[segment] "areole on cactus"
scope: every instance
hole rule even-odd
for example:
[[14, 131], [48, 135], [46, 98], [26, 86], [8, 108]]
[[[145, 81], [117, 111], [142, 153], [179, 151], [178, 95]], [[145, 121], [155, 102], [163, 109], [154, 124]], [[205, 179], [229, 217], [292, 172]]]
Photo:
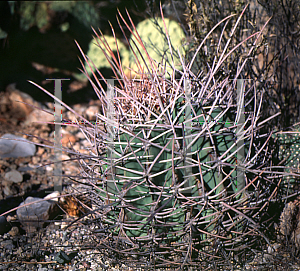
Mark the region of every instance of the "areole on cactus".
[[[116, 78], [112, 79], [104, 78], [100, 71], [92, 69], [93, 65], [78, 46], [87, 64], [82, 63], [83, 71], [91, 83], [102, 104], [102, 111], [97, 114], [96, 124], [88, 123], [88, 128], [80, 127], [86, 135], [93, 138], [94, 145], [90, 162], [85, 165], [86, 171], [84, 175], [93, 186], [88, 188], [100, 220], [100, 242], [103, 246], [112, 248], [112, 252], [124, 255], [135, 254], [159, 264], [169, 264], [172, 260], [176, 266], [188, 264], [193, 265], [192, 255], [197, 254], [198, 261], [206, 257], [220, 259], [242, 246], [246, 241], [249, 248], [256, 242], [254, 236], [269, 241], [260, 229], [259, 220], [274, 193], [264, 181], [272, 170], [259, 167], [257, 162], [264, 151], [270, 137], [266, 136], [263, 144], [255, 145], [260, 126], [259, 119], [260, 106], [257, 100], [254, 85], [242, 84], [238, 72], [232, 81], [228, 78], [215, 78], [216, 73], [224, 62], [237, 47], [251, 41], [251, 46], [248, 52], [249, 57], [262, 32], [258, 32], [250, 36], [241, 43], [231, 46], [229, 40], [221, 46], [223, 40], [220, 36], [219, 54], [211, 65], [210, 73], [206, 75], [192, 73], [191, 67], [195, 58], [189, 63], [185, 63], [183, 56], [178, 52], [181, 62], [182, 69], [176, 69], [170, 60], [163, 60], [165, 71], [172, 69], [171, 77], [167, 77], [147, 52], [146, 48], [129, 15], [130, 26], [120, 13], [121, 18], [137, 42], [139, 50], [132, 50], [135, 60], [134, 66], [141, 68], [133, 73], [136, 78], [127, 77], [119, 54], [114, 55], [103, 35], [99, 36], [95, 30], [95, 38], [111, 66]], [[224, 19], [209, 32], [205, 39], [209, 37], [213, 30], [234, 17], [233, 15]], [[172, 54], [172, 42], [165, 27], [166, 35], [170, 53]], [[242, 108], [252, 109], [246, 118], [242, 117]], [[101, 85], [98, 76], [107, 83], [107, 92]], [[243, 13], [238, 17], [232, 30], [232, 34], [241, 17]], [[180, 254], [185, 259], [176, 259]], [[99, 123], [103, 124], [104, 129], [100, 129]], [[99, 152], [106, 154], [100, 157]], [[162, 21], [165, 22], [162, 12]]]

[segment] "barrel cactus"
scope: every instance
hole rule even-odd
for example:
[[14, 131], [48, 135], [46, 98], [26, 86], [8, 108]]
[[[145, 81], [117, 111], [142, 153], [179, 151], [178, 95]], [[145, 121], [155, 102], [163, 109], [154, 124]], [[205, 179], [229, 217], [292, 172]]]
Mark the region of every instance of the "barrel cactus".
[[[146, 68], [136, 72], [138, 80], [127, 77], [123, 69], [119, 54], [114, 54], [104, 37], [94, 31], [103, 51], [111, 53], [107, 58], [117, 79], [105, 79], [100, 72], [93, 72], [93, 65], [78, 46], [91, 71], [87, 71], [87, 65], [82, 63], [83, 71], [93, 86], [102, 104], [102, 110], [97, 115], [97, 120], [94, 124], [86, 121], [85, 126], [77, 124], [93, 144], [89, 160], [82, 156], [82, 165], [85, 169], [83, 191], [92, 204], [93, 223], [97, 223], [94, 233], [98, 249], [104, 249], [109, 256], [131, 264], [139, 264], [148, 268], [189, 266], [199, 269], [211, 269], [224, 264], [231, 265], [235, 261], [245, 262], [253, 256], [253, 248], [269, 242], [266, 232], [270, 224], [266, 223], [269, 203], [276, 197], [277, 182], [276, 175], [271, 166], [268, 143], [271, 136], [259, 133], [263, 123], [259, 121], [260, 98], [253, 85], [239, 79], [239, 72], [233, 79], [217, 77], [217, 72], [226, 58], [241, 44], [230, 46], [230, 39], [225, 45], [220, 37], [218, 54], [213, 62], [208, 64], [211, 68], [208, 74], [194, 74], [191, 70], [194, 59], [187, 63], [179, 52], [182, 68], [177, 70], [175, 66], [165, 67], [165, 71], [172, 68], [172, 77], [166, 76], [147, 52], [142, 39], [136, 30], [129, 15], [130, 26], [120, 13], [120, 17], [131, 32], [143, 52], [135, 53], [135, 67], [141, 67], [146, 63]], [[261, 30], [243, 41], [251, 44], [247, 53], [250, 56], [261, 34]], [[98, 75], [107, 83], [107, 91], [102, 87]], [[212, 31], [228, 20], [232, 19], [233, 15], [221, 21]], [[165, 28], [168, 43], [172, 52], [171, 41]], [[206, 41], [208, 34], [194, 55]], [[238, 23], [242, 15], [235, 21]]]

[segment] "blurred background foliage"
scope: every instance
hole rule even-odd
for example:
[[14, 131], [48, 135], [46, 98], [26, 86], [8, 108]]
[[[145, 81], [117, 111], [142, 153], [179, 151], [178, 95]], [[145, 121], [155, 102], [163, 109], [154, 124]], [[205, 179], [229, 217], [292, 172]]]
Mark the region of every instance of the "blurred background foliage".
[[[41, 83], [48, 88], [53, 89], [52, 81], [45, 81], [46, 78], [72, 78], [63, 85], [63, 100], [70, 104], [96, 99], [94, 92], [89, 86], [78, 83], [73, 75], [78, 74], [81, 67], [78, 57], [80, 53], [74, 41], [77, 40], [84, 52], [88, 52], [93, 33], [91, 26], [111, 35], [110, 21], [115, 29], [118, 24], [116, 19], [117, 9], [124, 15], [127, 8], [129, 12], [135, 13], [134, 20], [136, 24], [145, 17], [141, 12], [146, 9], [146, 4], [141, 1], [123, 1], [109, 0], [105, 1], [0, 1], [0, 57], [1, 61], [0, 74], [0, 90], [4, 91], [8, 84], [16, 82], [19, 89], [28, 93], [38, 100], [45, 101], [51, 101], [47, 96], [28, 84], [27, 79]], [[112, 75], [106, 67], [103, 74], [108, 77]], [[122, 32], [116, 34], [122, 37]]]
[[[81, 66], [78, 57], [80, 53], [73, 40], [77, 41], [86, 54], [91, 47], [92, 33], [91, 25], [96, 31], [99, 27], [104, 34], [111, 36], [110, 20], [118, 38], [127, 49], [129, 45], [119, 29], [116, 17], [118, 9], [126, 19], [126, 8], [131, 15], [136, 26], [145, 19], [160, 16], [158, 0], [129, 1], [113, 0], [104, 1], [0, 1], [0, 90], [3, 91], [8, 84], [16, 82], [18, 87], [22, 90], [29, 93], [38, 100], [50, 100], [26, 81], [31, 80], [52, 87], [51, 81], [45, 81], [46, 78], [71, 78], [70, 82], [65, 80], [63, 99], [70, 104], [96, 98], [92, 90], [86, 84], [77, 82], [78, 70]], [[298, 0], [277, 1], [273, 0], [252, 0], [248, 1], [234, 0], [214, 0], [210, 1], [198, 0], [164, 0], [162, 4], [164, 15], [171, 20], [175, 20], [182, 28], [187, 38], [187, 47], [186, 62], [213, 26], [228, 15], [241, 13], [244, 7], [250, 3], [242, 18], [235, 35], [231, 36], [231, 28], [239, 16], [234, 17], [223, 30], [225, 23], [221, 24], [215, 31], [211, 39], [207, 40], [204, 47], [200, 51], [192, 69], [195, 74], [204, 72], [212, 67], [208, 66], [222, 50], [229, 39], [234, 46], [248, 36], [261, 28], [270, 17], [271, 19], [264, 31], [263, 38], [248, 60], [242, 74], [242, 78], [255, 80], [255, 85], [265, 97], [264, 102], [263, 118], [281, 111], [281, 115], [270, 123], [270, 128], [276, 127], [280, 129], [286, 128], [299, 121], [300, 112], [299, 75], [299, 57], [300, 6]], [[245, 52], [248, 45], [246, 43], [233, 53], [230, 58], [221, 66], [220, 79], [226, 76], [233, 77], [236, 72], [235, 67], [239, 67], [246, 58]], [[104, 63], [101, 72], [108, 77], [113, 75]], [[217, 45], [218, 37], [223, 34], [222, 45]], [[94, 58], [97, 50], [92, 49]], [[130, 36], [127, 30], [126, 35]]]

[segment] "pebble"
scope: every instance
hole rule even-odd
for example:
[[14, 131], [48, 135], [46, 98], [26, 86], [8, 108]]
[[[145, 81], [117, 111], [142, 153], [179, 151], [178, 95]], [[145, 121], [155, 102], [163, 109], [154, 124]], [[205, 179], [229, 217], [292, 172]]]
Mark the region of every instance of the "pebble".
[[85, 112], [89, 119], [89, 120], [94, 121], [96, 120], [96, 114], [99, 113], [99, 107], [95, 105], [90, 105], [92, 106], [89, 106]]
[[13, 237], [19, 235], [19, 228], [15, 226], [14, 227], [13, 226], [9, 232], [7, 233], [11, 234], [9, 235]]
[[5, 179], [10, 182], [15, 183], [21, 183], [23, 179], [23, 178], [22, 174], [18, 171], [13, 169], [13, 170], [10, 171], [5, 174]]
[[13, 241], [14, 240], [4, 240], [6, 241], [2, 241], [1, 244], [1, 245], [4, 249], [11, 250], [14, 248]]
[[16, 85], [17, 84], [13, 83], [9, 85], [8, 85], [6, 89], [9, 94], [9, 99], [11, 104], [12, 110], [13, 111], [15, 115], [17, 115], [19, 119], [24, 119], [33, 111], [33, 107], [30, 106], [30, 104], [35, 106], [39, 106], [39, 103], [34, 100], [29, 94], [19, 91], [21, 90], [16, 89]]
[[14, 158], [32, 156], [34, 155], [36, 151], [36, 147], [34, 144], [27, 140], [22, 137], [11, 134], [4, 134], [0, 139], [0, 157], [2, 158], [6, 158], [10, 157]]
[[[42, 228], [45, 222], [44, 221], [49, 219], [52, 209], [53, 211], [54, 204], [51, 202], [46, 200], [42, 201], [41, 202], [41, 198], [33, 197], [27, 197], [25, 201], [18, 206], [23, 208], [17, 208], [17, 216], [20, 221], [24, 227], [26, 231], [30, 233], [36, 231], [37, 228]], [[31, 204], [26, 206], [23, 207], [22, 206], [27, 204]]]
[[69, 133], [67, 133], [63, 135], [61, 140], [62, 146], [66, 147], [70, 147], [77, 141], [76, 138], [76, 137]]
[[[44, 123], [51, 122], [49, 123], [54, 122], [54, 115], [53, 111], [52, 114], [48, 114], [48, 113], [35, 108], [28, 116], [25, 121], [24, 124], [28, 125], [29, 124], [42, 122]], [[48, 110], [46, 111], [51, 111], [49, 110]]]
[[59, 198], [58, 197], [60, 196], [60, 192], [58, 191], [54, 191], [53, 193], [49, 194], [48, 195], [44, 197], [44, 199], [53, 201], [58, 202]]
[[11, 196], [16, 192], [14, 188], [13, 187], [9, 187], [11, 186], [6, 182], [3, 182], [2, 180], [2, 185], [4, 185], [3, 190], [2, 188], [2, 192], [3, 192], [5, 196]]

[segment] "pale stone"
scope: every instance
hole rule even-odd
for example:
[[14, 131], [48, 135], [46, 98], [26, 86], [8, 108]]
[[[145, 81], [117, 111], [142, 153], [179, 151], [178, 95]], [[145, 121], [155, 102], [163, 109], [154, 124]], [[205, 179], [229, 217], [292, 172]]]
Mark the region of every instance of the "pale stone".
[[8, 172], [5, 175], [5, 179], [10, 182], [17, 183], [21, 183], [23, 179], [23, 177], [21, 173], [16, 170], [12, 170]]

